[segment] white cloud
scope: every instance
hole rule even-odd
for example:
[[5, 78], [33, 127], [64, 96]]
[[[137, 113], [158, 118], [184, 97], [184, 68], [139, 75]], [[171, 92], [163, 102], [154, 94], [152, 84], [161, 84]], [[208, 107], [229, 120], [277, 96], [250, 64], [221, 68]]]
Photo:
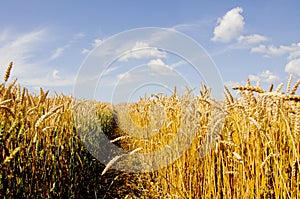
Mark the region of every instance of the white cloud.
[[100, 46], [98, 45], [102, 45], [100, 44], [104, 41], [98, 38], [96, 38], [93, 43], [92, 45], [94, 48]]
[[155, 60], [151, 60], [148, 62], [148, 66], [151, 68], [159, 66], [161, 66], [164, 67], [162, 66], [168, 67], [168, 65], [167, 65], [160, 59], [153, 59]]
[[160, 59], [152, 59], [154, 60], [150, 60], [147, 65], [148, 65], [151, 70], [161, 75], [171, 75], [172, 73], [172, 69]]
[[69, 86], [73, 85], [74, 81], [72, 80], [75, 78], [71, 77], [67, 78], [53, 79], [53, 77], [38, 77], [34, 78], [27, 78], [23, 80], [23, 81], [26, 86], [35, 87], [56, 87]]
[[87, 54], [91, 51], [85, 48], [83, 50], [82, 48], [81, 54]]
[[224, 83], [228, 88], [231, 88], [235, 86], [241, 85], [241, 82], [228, 81]]
[[245, 45], [250, 44], [258, 43], [260, 42], [267, 41], [267, 37], [261, 35], [255, 34], [251, 34], [253, 35], [242, 36], [242, 35], [238, 38], [238, 42], [243, 44], [247, 44]]
[[249, 79], [252, 81], [257, 81], [269, 83], [274, 83], [280, 80], [279, 76], [278, 76], [274, 74], [270, 71], [268, 70], [266, 70], [256, 75], [249, 75]]
[[22, 78], [22, 82], [27, 86], [34, 88], [35, 87], [56, 87], [69, 86], [73, 85], [74, 81], [75, 75], [62, 76], [60, 75], [60, 71], [56, 69], [53, 70], [53, 71], [49, 73], [42, 76], [34, 77], [35, 76]]
[[54, 71], [53, 69], [52, 75], [53, 79], [60, 79], [59, 74], [58, 76], [59, 71], [55, 69]]
[[299, 78], [300, 76], [300, 58], [298, 59], [291, 60], [288, 64], [286, 64], [285, 68], [285, 72], [287, 72], [298, 76]]
[[241, 7], [237, 7], [227, 12], [223, 17], [218, 19], [218, 25], [215, 27], [214, 32], [214, 36], [211, 41], [217, 41], [224, 42], [224, 43], [232, 41], [234, 39], [238, 38], [243, 30], [245, 22], [243, 16], [240, 14], [244, 11]]
[[[161, 81], [164, 79], [169, 79], [165, 76], [174, 77], [174, 75], [176, 75], [173, 71], [171, 67], [165, 63], [160, 59], [152, 59], [145, 65], [141, 65], [126, 72], [118, 74], [116, 76], [120, 84], [137, 83], [137, 82], [141, 83], [149, 81]], [[115, 70], [119, 67], [113, 67], [108, 69], [108, 73]], [[106, 70], [105, 73], [107, 72]]]
[[252, 48], [251, 51], [252, 52], [264, 54], [264, 56], [270, 57], [271, 56], [278, 56], [282, 55], [289, 54], [289, 59], [293, 59], [299, 56], [300, 56], [300, 43], [292, 43], [292, 44], [288, 46], [284, 45], [277, 47], [273, 45], [268, 46], [262, 45], [260, 45], [257, 47]]
[[147, 58], [153, 58], [151, 57], [158, 58], [162, 58], [166, 57], [167, 53], [156, 48], [150, 47], [149, 44], [148, 44], [144, 42], [136, 42], [132, 49], [124, 54], [123, 56], [119, 58], [119, 61], [127, 61], [132, 58], [136, 59]]
[[[122, 73], [121, 73], [116, 76], [118, 80], [122, 80], [123, 82], [128, 83], [128, 81], [132, 82], [134, 81], [138, 81], [147, 79], [149, 76], [153, 75], [157, 77], [160, 75], [170, 75], [170, 74], [172, 71], [172, 69], [160, 59], [153, 59], [148, 62], [145, 69], [145, 66], [138, 67], [126, 72]], [[104, 75], [106, 75], [117, 69], [119, 67], [114, 67], [110, 69], [109, 69], [104, 72]]]
[[257, 46], [259, 47], [255, 47], [251, 49], [251, 52], [261, 53], [266, 55], [267, 56], [274, 55], [278, 56], [279, 55], [283, 55], [289, 52], [291, 50], [289, 49], [285, 46], [276, 47], [272, 45], [267, 47], [268, 46], [262, 45]]
[[300, 57], [300, 49], [295, 49], [297, 50], [292, 51], [289, 55], [288, 59], [291, 60], [295, 59]]

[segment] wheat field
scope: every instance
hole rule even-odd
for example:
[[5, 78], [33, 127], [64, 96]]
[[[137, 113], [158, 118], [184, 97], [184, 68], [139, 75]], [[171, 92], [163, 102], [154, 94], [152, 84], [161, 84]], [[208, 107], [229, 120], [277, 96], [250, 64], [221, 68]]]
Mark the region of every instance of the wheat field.
[[[268, 90], [262, 89], [258, 84], [253, 86], [248, 79], [247, 85], [232, 87], [239, 92], [236, 98], [226, 86], [224, 101], [218, 101], [210, 97], [210, 89], [201, 84], [199, 94], [195, 96], [189, 91], [180, 97], [175, 90], [172, 96], [156, 94], [142, 98], [136, 103], [125, 103], [114, 105], [102, 102], [91, 102], [95, 107], [94, 115], [98, 118], [99, 126], [111, 142], [131, 155], [150, 154], [169, 145], [174, 151], [181, 151], [182, 143], [189, 142], [189, 146], [175, 161], [149, 172], [135, 173], [117, 170], [123, 166], [118, 164], [122, 157], [117, 156], [104, 165], [94, 157], [87, 148], [85, 137], [79, 136], [74, 116], [76, 112], [73, 97], [55, 93], [54, 97], [40, 87], [39, 94], [33, 94], [18, 84], [16, 80], [8, 80], [13, 63], [10, 63], [4, 76], [4, 80], [0, 87], [0, 122], [0, 198], [7, 198], [203, 198], [300, 198], [299, 156], [300, 152], [300, 96], [296, 94], [300, 80], [294, 82], [291, 75], [284, 90], [282, 82], [275, 88], [272, 84]], [[172, 161], [171, 156], [148, 158], [144, 160], [150, 168]], [[180, 132], [192, 134], [182, 138], [176, 142], [172, 142]], [[204, 147], [210, 134], [209, 151]], [[102, 147], [100, 152], [107, 153], [106, 148]]]

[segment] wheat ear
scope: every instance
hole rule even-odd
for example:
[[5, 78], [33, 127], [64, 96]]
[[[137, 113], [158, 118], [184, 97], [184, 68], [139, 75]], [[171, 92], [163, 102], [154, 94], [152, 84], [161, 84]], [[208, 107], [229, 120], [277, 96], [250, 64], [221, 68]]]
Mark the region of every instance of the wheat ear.
[[288, 94], [290, 91], [292, 78], [292, 74], [291, 73], [287, 82], [287, 86], [286, 91]]
[[10, 62], [6, 70], [4, 78], [4, 82], [7, 82], [8, 78], [9, 80], [11, 70], [13, 65], [13, 62]]
[[300, 83], [300, 80], [298, 80], [295, 84], [290, 93], [292, 95], [294, 95], [297, 90]]

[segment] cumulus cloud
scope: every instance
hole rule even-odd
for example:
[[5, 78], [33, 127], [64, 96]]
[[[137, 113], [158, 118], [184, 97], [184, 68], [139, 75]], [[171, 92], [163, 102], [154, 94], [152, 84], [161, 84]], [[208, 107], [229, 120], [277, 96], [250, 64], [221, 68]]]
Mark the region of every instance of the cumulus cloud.
[[245, 22], [244, 23], [244, 18], [241, 14], [244, 10], [240, 7], [236, 7], [226, 13], [223, 17], [218, 19], [218, 25], [215, 27], [214, 32], [214, 36], [211, 41], [218, 41], [226, 43], [231, 41], [234, 39], [238, 38], [243, 30]]
[[119, 61], [127, 61], [132, 58], [136, 59], [147, 58], [151, 58], [153, 57], [158, 58], [162, 58], [166, 57], [167, 53], [156, 48], [150, 47], [149, 44], [148, 44], [144, 42], [136, 42], [132, 49], [125, 54], [121, 57], [120, 57]]
[[286, 64], [285, 69], [286, 72], [296, 75], [299, 77], [300, 77], [300, 58], [292, 60], [291, 61], [287, 63], [289, 64]]
[[244, 44], [248, 45], [249, 44], [253, 44], [265, 41], [267, 41], [267, 37], [257, 34], [254, 34], [245, 36], [241, 35], [238, 39], [238, 42]]
[[274, 83], [280, 79], [279, 76], [275, 75], [275, 74], [268, 70], [266, 70], [256, 75], [249, 75], [249, 79], [252, 81], [257, 81], [269, 83]]

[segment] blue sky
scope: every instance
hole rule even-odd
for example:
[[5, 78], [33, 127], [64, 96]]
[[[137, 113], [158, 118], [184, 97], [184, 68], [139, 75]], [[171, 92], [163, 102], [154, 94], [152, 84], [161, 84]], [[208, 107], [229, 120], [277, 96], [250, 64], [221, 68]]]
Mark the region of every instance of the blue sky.
[[[180, 32], [190, 37], [201, 45], [209, 55], [220, 72], [221, 77], [224, 83], [230, 86], [237, 84], [244, 84], [249, 77], [254, 83], [259, 79], [263, 87], [272, 83], [276, 85], [287, 80], [291, 72], [294, 76], [294, 83], [300, 76], [300, 26], [298, 21], [300, 17], [299, 7], [300, 1], [217, 1], [100, 1], [30, 1], [22, 2], [13, 0], [1, 2], [0, 21], [0, 73], [2, 77], [9, 62], [14, 61], [12, 77], [17, 78], [20, 83], [35, 92], [37, 88], [41, 87], [66, 94], [72, 93], [75, 79], [80, 68], [93, 49], [100, 46], [110, 37], [121, 32], [136, 28], [151, 27], [169, 28]], [[149, 56], [142, 53], [130, 60], [131, 65], [142, 64], [157, 67], [161, 70], [172, 69], [171, 65], [181, 61], [170, 55], [166, 56], [160, 51]], [[117, 74], [112, 65], [110, 80], [126, 77], [128, 71], [121, 71]], [[105, 81], [101, 83], [107, 87], [102, 90], [103, 101], [108, 99], [105, 93], [111, 88]], [[201, 79], [193, 78], [194, 86], [198, 86]], [[149, 88], [140, 91], [149, 93], [157, 91]], [[147, 46], [147, 43], [134, 43], [140, 46]], [[140, 59], [144, 54], [147, 59]], [[188, 77], [189, 70], [184, 70]]]

